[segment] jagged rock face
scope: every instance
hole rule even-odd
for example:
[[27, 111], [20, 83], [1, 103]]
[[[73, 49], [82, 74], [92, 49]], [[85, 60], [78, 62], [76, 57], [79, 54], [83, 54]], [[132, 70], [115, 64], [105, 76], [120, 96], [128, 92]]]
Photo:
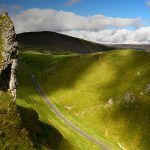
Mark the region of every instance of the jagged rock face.
[[3, 13], [0, 17], [0, 22], [1, 20], [0, 26], [0, 30], [3, 46], [3, 51], [1, 51], [2, 55], [2, 65], [0, 69], [0, 90], [3, 91], [10, 91], [12, 95], [13, 99], [14, 102], [16, 98], [16, 84], [17, 86], [16, 76], [17, 58], [17, 43], [15, 40], [16, 36], [14, 28], [14, 26], [7, 13]]

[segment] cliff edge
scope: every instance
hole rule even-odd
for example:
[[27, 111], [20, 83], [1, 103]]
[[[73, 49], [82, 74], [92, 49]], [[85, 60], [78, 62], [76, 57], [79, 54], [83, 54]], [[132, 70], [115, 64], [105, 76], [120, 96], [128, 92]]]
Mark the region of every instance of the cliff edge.
[[16, 84], [17, 86], [16, 77], [17, 57], [17, 42], [15, 42], [16, 35], [15, 33], [14, 26], [7, 13], [3, 13], [0, 17], [0, 32], [1, 38], [0, 36], [1, 41], [0, 44], [1, 42], [0, 50], [1, 54], [0, 59], [1, 57], [0, 64], [0, 91], [4, 91], [5, 92], [9, 90], [12, 96], [12, 100], [15, 101], [16, 97]]
[[16, 84], [17, 86], [16, 77], [17, 57], [17, 44], [15, 41], [15, 37], [16, 37], [15, 33], [14, 26], [7, 13], [3, 13], [0, 17], [0, 149], [5, 150], [5, 149], [9, 150], [10, 149], [32, 149], [33, 145], [30, 139], [26, 130], [22, 126], [22, 121], [18, 112], [17, 107], [15, 102], [16, 100]]

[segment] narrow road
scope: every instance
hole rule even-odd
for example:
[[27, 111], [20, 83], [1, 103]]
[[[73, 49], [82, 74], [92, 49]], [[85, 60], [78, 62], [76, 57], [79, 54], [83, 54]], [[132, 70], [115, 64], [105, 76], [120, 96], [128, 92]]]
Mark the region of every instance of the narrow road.
[[102, 142], [96, 139], [90, 135], [79, 128], [66, 118], [56, 107], [52, 102], [46, 95], [44, 91], [37, 80], [34, 75], [30, 73], [31, 76], [30, 76], [33, 83], [35, 87], [35, 88], [40, 95], [43, 100], [56, 115], [68, 126], [72, 128], [72, 129], [80, 134], [94, 143], [98, 145], [101, 149], [106, 150], [113, 150], [111, 149], [106, 145]]

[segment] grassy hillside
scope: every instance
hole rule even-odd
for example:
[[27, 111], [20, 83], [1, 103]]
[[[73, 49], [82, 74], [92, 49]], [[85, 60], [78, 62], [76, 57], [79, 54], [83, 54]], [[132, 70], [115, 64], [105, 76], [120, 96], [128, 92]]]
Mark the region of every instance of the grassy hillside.
[[[25, 150], [42, 149], [40, 150], [49, 149], [56, 149], [58, 146], [61, 139], [62, 139], [62, 135], [54, 128], [40, 121], [39, 122], [39, 117], [35, 110], [23, 107], [16, 106], [16, 103], [12, 101], [14, 97], [12, 96], [10, 91], [8, 87], [4, 88], [2, 88], [6, 86], [6, 79], [9, 85], [10, 80], [9, 77], [11, 72], [10, 70], [9, 72], [7, 68], [4, 69], [2, 73], [1, 70], [0, 71], [0, 149], [3, 150]], [[2, 34], [7, 34], [5, 33], [6, 31], [8, 35], [9, 25], [13, 25], [9, 17], [5, 14], [6, 15], [0, 16], [0, 68], [1, 69], [2, 65], [5, 65], [2, 63], [3, 58], [2, 53], [4, 50], [3, 45], [3, 41], [1, 37]], [[6, 66], [6, 61], [5, 64]]]
[[22, 33], [17, 35], [17, 40], [19, 44], [19, 49], [23, 51], [33, 51], [31, 50], [43, 52], [56, 54], [60, 54], [81, 53], [83, 54], [88, 53], [102, 51], [112, 50], [113, 49], [112, 45], [111, 47], [104, 45], [91, 42], [76, 38], [71, 37], [66, 35], [60, 34], [59, 33], [44, 31], [46, 32], [36, 32]]
[[[79, 127], [90, 134], [94, 137], [103, 141], [115, 149], [142, 150], [147, 150], [150, 144], [150, 130], [149, 126], [150, 122], [150, 66], [150, 53], [142, 51], [124, 50], [122, 51], [114, 51], [104, 52], [86, 55], [51, 55], [36, 53], [19, 53], [20, 59], [25, 66], [35, 74], [46, 93], [53, 102], [66, 117]], [[18, 94], [18, 104], [23, 106], [30, 107], [37, 109], [41, 118], [59, 130], [71, 145], [70, 149], [82, 149], [86, 145], [85, 149], [91, 149], [92, 144], [84, 144], [83, 137], [80, 138], [65, 127], [56, 118], [50, 111], [41, 101], [34, 89], [29, 79], [25, 75], [25, 71], [19, 69], [18, 76], [20, 84]], [[96, 147], [92, 148], [96, 150]]]
[[5, 150], [10, 150], [8, 149], [15, 150], [27, 150], [38, 149], [42, 150], [49, 149], [56, 149], [59, 145], [60, 142], [62, 138], [62, 135], [54, 128], [47, 124], [42, 122], [43, 121], [39, 121], [39, 117], [35, 110], [29, 108], [25, 108], [23, 104], [22, 108], [21, 106], [16, 106], [16, 104], [10, 100], [12, 99], [12, 98], [9, 92], [4, 92], [0, 91], [0, 149]]
[[26, 108], [22, 106], [23, 107], [17, 106], [17, 108], [15, 103], [11, 102], [11, 97], [9, 93], [2, 93], [1, 91], [0, 96], [0, 149], [3, 150], [32, 150], [41, 149], [39, 150], [52, 149], [57, 149], [62, 138], [62, 135], [54, 128], [49, 125], [42, 122], [38, 120], [38, 114], [32, 109]]
[[9, 93], [6, 93], [0, 92], [0, 149], [4, 150], [7, 149], [30, 149], [28, 150], [33, 149], [32, 147], [33, 145], [29, 138], [28, 139], [28, 134], [25, 129], [21, 127], [21, 120], [18, 112], [16, 108], [16, 105], [12, 102], [11, 101], [11, 97]]
[[[22, 107], [28, 109], [36, 110], [36, 111], [39, 115], [39, 120], [45, 124], [46, 124], [52, 128], [56, 128], [59, 133], [61, 133], [62, 137], [63, 138], [57, 138], [58, 136], [52, 133], [50, 129], [49, 132], [52, 136], [48, 138], [47, 138], [50, 143], [53, 143], [54, 146], [53, 149], [60, 150], [83, 150], [92, 149], [97, 150], [101, 149], [96, 145], [91, 142], [72, 130], [72, 129], [65, 125], [64, 122], [59, 119], [49, 108], [40, 97], [36, 91], [31, 81], [28, 73], [24, 67], [24, 63], [20, 63], [18, 69], [18, 74], [17, 72], [18, 77], [18, 81], [19, 87], [17, 93], [17, 103], [19, 107]], [[40, 140], [43, 140], [41, 136]], [[46, 56], [48, 55], [43, 55]]]

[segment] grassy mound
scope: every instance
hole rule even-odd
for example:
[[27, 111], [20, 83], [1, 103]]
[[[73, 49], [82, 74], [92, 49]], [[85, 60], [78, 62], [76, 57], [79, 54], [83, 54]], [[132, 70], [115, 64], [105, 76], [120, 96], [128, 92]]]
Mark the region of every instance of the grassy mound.
[[111, 47], [106, 45], [100, 44], [95, 43], [80, 39], [71, 37], [66, 35], [60, 34], [59, 33], [44, 31], [46, 32], [34, 32], [22, 33], [17, 35], [17, 40], [19, 44], [19, 49], [23, 51], [32, 51], [32, 50], [36, 51], [49, 53], [56, 54], [65, 54], [78, 53], [82, 54], [94, 52], [111, 50], [113, 49], [112, 45]]
[[[54, 56], [35, 53], [19, 53], [23, 64], [37, 76], [40, 83], [49, 97], [64, 115], [82, 129], [95, 137], [104, 141], [116, 149], [120, 149], [122, 148], [130, 150], [147, 150], [150, 144], [150, 131], [149, 127], [150, 119], [150, 67], [150, 53], [142, 51], [125, 50], [121, 51], [114, 51], [85, 55], [69, 55], [71, 56], [61, 55]], [[23, 94], [23, 88], [26, 94], [29, 92], [31, 83], [25, 78], [19, 78], [21, 83], [24, 82], [23, 87], [20, 86], [18, 102], [19, 103], [25, 103], [29, 107], [35, 107], [32, 105], [40, 105], [35, 100], [37, 96], [36, 92], [30, 94], [34, 100], [30, 100], [30, 97], [26, 98]], [[58, 130], [62, 130], [61, 124], [54, 123], [52, 118], [52, 123]], [[44, 111], [40, 109], [41, 118], [48, 116]], [[71, 133], [72, 132], [67, 132], [67, 134], [63, 133], [67, 140]], [[19, 70], [19, 75], [24, 74], [23, 71]], [[25, 102], [20, 102], [21, 98]], [[81, 148], [81, 144], [78, 148]]]

